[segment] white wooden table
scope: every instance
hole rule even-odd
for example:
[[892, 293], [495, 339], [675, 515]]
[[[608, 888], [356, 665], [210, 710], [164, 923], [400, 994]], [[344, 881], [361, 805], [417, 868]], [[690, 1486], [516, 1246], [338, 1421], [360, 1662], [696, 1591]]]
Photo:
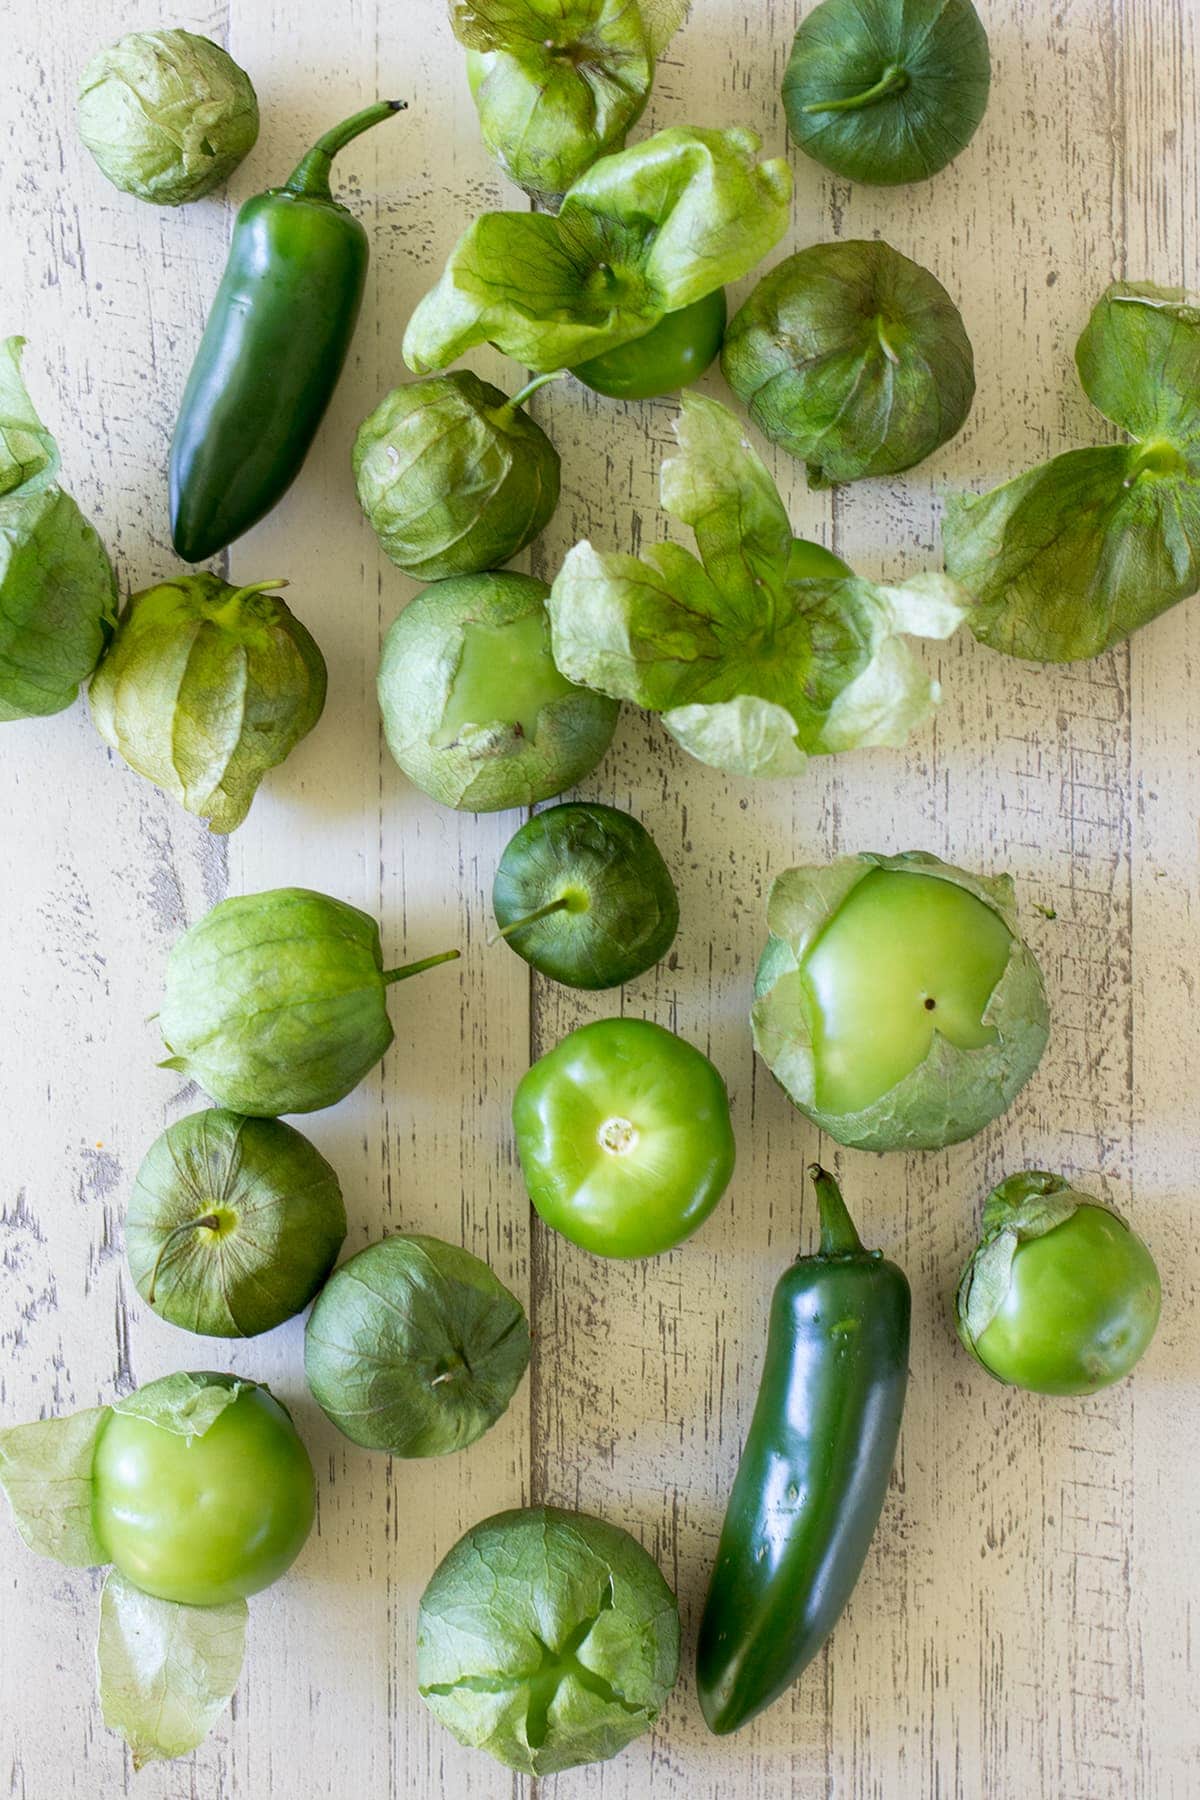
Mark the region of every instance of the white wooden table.
[[[929, 652], [947, 699], [910, 751], [829, 758], [793, 784], [731, 781], [684, 758], [655, 723], [631, 711], [587, 793], [633, 809], [652, 828], [681, 888], [684, 924], [670, 961], [619, 996], [583, 997], [537, 980], [487, 936], [492, 869], [517, 818], [441, 811], [406, 784], [383, 750], [373, 693], [379, 636], [415, 590], [381, 555], [355, 504], [347, 457], [355, 424], [398, 379], [404, 322], [473, 211], [517, 202], [484, 156], [441, 0], [212, 0], [169, 17], [221, 39], [254, 77], [263, 107], [263, 135], [227, 195], [176, 212], [146, 207], [108, 188], [77, 141], [75, 79], [94, 47], [154, 15], [113, 0], [1, 0], [0, 332], [26, 332], [29, 385], [64, 447], [65, 478], [112, 547], [126, 589], [171, 572], [163, 474], [173, 416], [240, 199], [285, 175], [315, 133], [378, 94], [408, 96], [412, 110], [342, 156], [340, 180], [373, 236], [373, 270], [352, 360], [304, 475], [276, 514], [227, 558], [237, 580], [282, 575], [331, 664], [328, 710], [231, 840], [216, 839], [103, 750], [85, 711], [0, 728], [0, 1091], [0, 1420], [95, 1404], [177, 1366], [229, 1366], [268, 1380], [295, 1408], [320, 1479], [319, 1526], [293, 1574], [253, 1603], [247, 1666], [230, 1713], [194, 1758], [138, 1777], [141, 1800], [501, 1800], [535, 1791], [442, 1732], [414, 1693], [415, 1609], [427, 1575], [463, 1529], [501, 1506], [542, 1499], [598, 1511], [638, 1533], [681, 1595], [686, 1670], [659, 1730], [614, 1761], [536, 1784], [545, 1800], [1196, 1800], [1200, 1430], [1196, 1153], [1200, 602], [1183, 606], [1104, 659], [1060, 671], [1017, 664], [959, 638]], [[393, 994], [397, 1046], [350, 1100], [304, 1124], [344, 1179], [353, 1249], [398, 1226], [440, 1233], [485, 1257], [527, 1300], [536, 1342], [533, 1370], [503, 1422], [467, 1455], [430, 1463], [389, 1462], [340, 1438], [305, 1394], [300, 1324], [231, 1348], [192, 1340], [151, 1316], [131, 1288], [120, 1241], [127, 1188], [150, 1139], [200, 1098], [154, 1067], [162, 963], [175, 936], [221, 896], [289, 882], [323, 888], [378, 913], [394, 960], [461, 942], [463, 962]], [[906, 192], [849, 188], [798, 156], [791, 247], [877, 232], [934, 269], [961, 302], [978, 358], [979, 398], [962, 437], [905, 479], [810, 496], [798, 465], [772, 457], [798, 531], [823, 537], [868, 574], [919, 569], [935, 559], [940, 496], [1103, 433], [1074, 381], [1070, 351], [1092, 301], [1115, 274], [1200, 285], [1196, 0], [990, 0], [994, 97], [972, 148], [938, 179]], [[925, 848], [984, 870], [1011, 869], [1051, 987], [1055, 1034], [1041, 1071], [1010, 1115], [971, 1143], [940, 1155], [874, 1159], [821, 1143], [753, 1059], [745, 1017], [769, 880], [787, 864], [863, 848]], [[731, 1742], [708, 1738], [695, 1705], [689, 1662], [707, 1569], [759, 1372], [768, 1296], [783, 1263], [814, 1238], [803, 1165], [818, 1151], [839, 1169], [862, 1227], [908, 1269], [916, 1294], [911, 1391], [891, 1497], [860, 1587], [826, 1654], [786, 1700]], [[695, 1241], [654, 1262], [605, 1265], [531, 1223], [508, 1132], [508, 1100], [527, 1063], [574, 1024], [621, 1008], [677, 1028], [711, 1053], [730, 1082], [741, 1155], [731, 1194]], [[1128, 1211], [1156, 1251], [1166, 1286], [1163, 1326], [1134, 1380], [1090, 1401], [1043, 1401], [994, 1386], [955, 1344], [946, 1305], [988, 1185], [1021, 1164], [1064, 1168]], [[0, 1791], [16, 1800], [109, 1800], [134, 1788], [130, 1760], [100, 1724], [91, 1671], [98, 1580], [32, 1557], [0, 1522]], [[570, 384], [535, 401], [564, 455], [564, 501], [531, 566], [548, 575], [578, 537], [621, 549], [659, 534], [655, 482], [674, 407], [597, 401]], [[783, 150], [779, 89], [799, 0], [695, 0], [694, 17], [666, 54], [646, 124], [745, 122]], [[519, 371], [481, 357], [513, 389]]]

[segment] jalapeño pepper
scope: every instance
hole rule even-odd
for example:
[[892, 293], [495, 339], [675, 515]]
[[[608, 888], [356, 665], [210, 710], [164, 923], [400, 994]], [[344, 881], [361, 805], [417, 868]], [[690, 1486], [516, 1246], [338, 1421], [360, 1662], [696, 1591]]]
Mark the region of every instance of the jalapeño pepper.
[[362, 110], [318, 139], [284, 186], [250, 198], [238, 212], [227, 265], [185, 391], [171, 449], [169, 474], [171, 527], [175, 549], [186, 562], [198, 562], [218, 553], [276, 506], [300, 470], [338, 380], [358, 317], [369, 256], [368, 238], [360, 222], [330, 194], [332, 157], [363, 131], [403, 109], [405, 102], [386, 100]]
[[907, 1379], [911, 1300], [908, 1282], [898, 1266], [863, 1248], [834, 1179], [814, 1164], [809, 1172], [817, 1191], [821, 1223], [819, 1252], [795, 1261], [779, 1281], [773, 1297], [763, 1380], [723, 1526], [700, 1631], [697, 1658], [698, 1692], [706, 1723], [718, 1735], [734, 1731], [780, 1696], [821, 1649], [856, 1584], [884, 1502], [898, 1437]]

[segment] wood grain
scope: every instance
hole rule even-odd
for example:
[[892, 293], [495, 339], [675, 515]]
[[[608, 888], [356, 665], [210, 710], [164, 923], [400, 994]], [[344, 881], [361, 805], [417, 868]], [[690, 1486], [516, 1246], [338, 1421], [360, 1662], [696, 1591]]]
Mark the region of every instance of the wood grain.
[[[6, 1119], [0, 1210], [0, 1416], [6, 1422], [96, 1402], [171, 1368], [220, 1360], [270, 1381], [296, 1409], [322, 1483], [318, 1532], [289, 1580], [253, 1603], [248, 1664], [230, 1715], [192, 1759], [139, 1776], [101, 1725], [91, 1690], [96, 1581], [38, 1561], [0, 1527], [0, 1779], [19, 1800], [399, 1798], [426, 1800], [1192, 1800], [1200, 1787], [1196, 1714], [1200, 1421], [1200, 1260], [1192, 1227], [1196, 1133], [1200, 610], [1184, 605], [1105, 659], [1060, 670], [1020, 666], [961, 638], [927, 654], [946, 691], [938, 721], [906, 751], [832, 759], [790, 784], [730, 781], [686, 759], [652, 720], [630, 712], [587, 793], [632, 808], [652, 829], [680, 885], [683, 926], [669, 961], [618, 995], [583, 997], [528, 978], [517, 957], [486, 947], [491, 871], [516, 818], [459, 816], [429, 804], [403, 781], [381, 745], [373, 691], [379, 638], [414, 588], [381, 558], [355, 503], [347, 458], [355, 424], [397, 379], [404, 322], [466, 220], [483, 206], [520, 203], [483, 156], [442, 0], [238, 0], [184, 8], [177, 20], [225, 41], [259, 87], [264, 134], [224, 199], [158, 212], [108, 189], [75, 138], [71, 100], [86, 55], [130, 23], [117, 0], [0, 7], [4, 46], [0, 333], [25, 332], [30, 386], [63, 447], [65, 478], [108, 541], [130, 589], [171, 569], [162, 471], [175, 407], [218, 274], [236, 202], [286, 173], [312, 133], [384, 90], [410, 98], [412, 110], [345, 153], [340, 181], [373, 235], [373, 273], [351, 363], [302, 479], [277, 513], [227, 558], [239, 580], [281, 574], [331, 664], [323, 724], [268, 782], [241, 832], [217, 841], [103, 750], [84, 708], [0, 732], [1, 943], [0, 1076]], [[176, 934], [220, 896], [288, 882], [317, 886], [377, 912], [396, 958], [461, 942], [465, 959], [395, 994], [396, 1048], [350, 1100], [304, 1125], [343, 1174], [354, 1249], [391, 1228], [427, 1229], [468, 1245], [529, 1301], [536, 1346], [533, 1374], [502, 1424], [468, 1455], [430, 1464], [389, 1463], [341, 1440], [305, 1395], [299, 1326], [233, 1349], [191, 1342], [150, 1316], [131, 1292], [120, 1243], [124, 1199], [143, 1149], [168, 1120], [202, 1102], [153, 1068], [162, 963]], [[1115, 273], [1200, 286], [1199, 28], [1193, 0], [992, 0], [992, 105], [974, 145], [939, 179], [910, 191], [852, 189], [795, 155], [796, 202], [786, 251], [823, 238], [881, 235], [934, 270], [960, 301], [978, 356], [979, 398], [962, 436], [904, 479], [812, 496], [789, 458], [769, 455], [798, 531], [823, 538], [870, 576], [935, 565], [941, 496], [1105, 433], [1074, 381], [1070, 351], [1093, 298]], [[873, 1159], [821, 1142], [752, 1059], [744, 1020], [770, 879], [789, 864], [865, 848], [925, 847], [987, 872], [1010, 868], [1051, 987], [1056, 1031], [1043, 1068], [1011, 1114], [969, 1144], [937, 1156]], [[709, 1739], [694, 1707], [689, 1655], [720, 1518], [757, 1384], [769, 1294], [780, 1268], [814, 1233], [802, 1169], [816, 1152], [839, 1168], [862, 1226], [910, 1271], [916, 1301], [911, 1395], [889, 1505], [860, 1587], [826, 1654], [786, 1700], [731, 1742]], [[458, 1748], [419, 1705], [412, 1676], [416, 1599], [439, 1556], [479, 1516], [528, 1499], [579, 1505], [629, 1526], [658, 1558], [684, 1605], [686, 1671], [659, 1729], [614, 1762], [532, 1784]], [[532, 1224], [509, 1141], [508, 1101], [524, 1066], [577, 1023], [618, 1010], [658, 1019], [705, 1048], [728, 1078], [741, 1151], [731, 1195], [695, 1241], [651, 1264], [604, 1264]], [[991, 1385], [957, 1349], [945, 1307], [988, 1185], [1019, 1164], [1064, 1168], [1128, 1211], [1158, 1253], [1167, 1295], [1163, 1329], [1133, 1382], [1089, 1401], [1041, 1402]], [[530, 564], [549, 578], [573, 541], [633, 549], [663, 534], [656, 483], [675, 408], [601, 401], [566, 382], [534, 402], [564, 454], [564, 502]], [[698, 0], [663, 61], [644, 131], [670, 123], [746, 123], [783, 149], [779, 83], [801, 4]], [[512, 389], [518, 372], [486, 355], [474, 362]]]

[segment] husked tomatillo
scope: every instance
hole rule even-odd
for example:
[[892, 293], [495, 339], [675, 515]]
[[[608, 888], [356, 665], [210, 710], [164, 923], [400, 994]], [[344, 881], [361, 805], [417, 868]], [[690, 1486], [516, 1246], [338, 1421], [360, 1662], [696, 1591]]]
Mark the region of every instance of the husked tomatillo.
[[1011, 878], [976, 876], [923, 852], [894, 856], [865, 853], [820, 867], [792, 869], [776, 878], [768, 902], [769, 939], [759, 962], [752, 1019], [755, 1046], [800, 1111], [841, 1143], [869, 1150], [934, 1149], [969, 1138], [1008, 1108], [1037, 1068], [1048, 1038], [1049, 1015], [1040, 967], [1019, 934]]

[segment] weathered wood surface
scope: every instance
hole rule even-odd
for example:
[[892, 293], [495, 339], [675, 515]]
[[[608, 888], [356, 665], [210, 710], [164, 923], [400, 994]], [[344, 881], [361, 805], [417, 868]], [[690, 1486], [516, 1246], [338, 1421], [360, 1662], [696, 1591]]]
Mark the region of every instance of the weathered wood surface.
[[[259, 86], [265, 129], [228, 198], [160, 214], [108, 189], [75, 138], [71, 95], [86, 54], [133, 22], [119, 0], [8, 2], [0, 11], [4, 53], [0, 332], [26, 332], [30, 385], [64, 446], [65, 478], [105, 535], [131, 588], [169, 570], [163, 471], [172, 418], [239, 199], [283, 174], [315, 131], [382, 90], [409, 96], [413, 110], [345, 154], [341, 173], [374, 237], [373, 275], [351, 365], [305, 474], [276, 516], [229, 556], [239, 578], [282, 573], [331, 662], [330, 704], [320, 728], [273, 777], [232, 842], [217, 841], [104, 752], [84, 709], [0, 734], [3, 1165], [0, 1175], [0, 1419], [78, 1407], [214, 1353], [150, 1317], [131, 1290], [120, 1247], [123, 1200], [144, 1147], [198, 1097], [153, 1068], [162, 962], [175, 935], [219, 896], [286, 882], [320, 886], [381, 913], [386, 947], [415, 955], [460, 941], [465, 961], [395, 995], [398, 1046], [353, 1098], [305, 1125], [343, 1174], [354, 1248], [398, 1224], [438, 1232], [484, 1255], [529, 1301], [537, 1345], [534, 1373], [501, 1426], [466, 1456], [432, 1464], [388, 1463], [341, 1440], [305, 1396], [298, 1325], [219, 1357], [270, 1381], [295, 1407], [321, 1477], [319, 1531], [288, 1581], [253, 1603], [249, 1655], [232, 1712], [193, 1759], [137, 1777], [143, 1800], [498, 1799], [534, 1790], [455, 1745], [413, 1693], [414, 1605], [431, 1568], [465, 1526], [499, 1506], [542, 1497], [599, 1511], [637, 1531], [681, 1593], [689, 1654], [707, 1566], [756, 1383], [770, 1286], [814, 1224], [801, 1173], [815, 1151], [834, 1158], [864, 1227], [910, 1270], [916, 1299], [912, 1388], [892, 1497], [859, 1590], [829, 1650], [791, 1697], [731, 1743], [706, 1736], [686, 1673], [659, 1730], [615, 1762], [540, 1783], [541, 1800], [1193, 1800], [1200, 1788], [1196, 1698], [1200, 1340], [1195, 1239], [1200, 603], [1182, 607], [1109, 657], [1071, 670], [1024, 668], [960, 640], [932, 652], [946, 704], [909, 753], [851, 755], [788, 785], [735, 783], [684, 759], [655, 724], [631, 713], [588, 792], [633, 807], [653, 829], [682, 889], [684, 924], [670, 963], [618, 996], [585, 998], [528, 979], [518, 959], [485, 947], [491, 870], [515, 819], [448, 814], [408, 788], [382, 749], [372, 690], [379, 637], [414, 589], [380, 557], [354, 503], [346, 453], [355, 423], [398, 377], [404, 321], [468, 216], [505, 193], [481, 149], [441, 0], [225, 0], [172, 17], [227, 42]], [[961, 439], [905, 479], [816, 498], [787, 458], [772, 459], [800, 530], [823, 536], [869, 574], [928, 565], [945, 488], [989, 481], [1097, 433], [1069, 356], [1090, 301], [1115, 273], [1200, 285], [1196, 8], [1188, 0], [992, 0], [995, 89], [971, 150], [938, 180], [912, 191], [851, 189], [800, 158], [790, 242], [880, 234], [933, 268], [960, 299], [978, 355], [979, 399]], [[820, 1143], [752, 1059], [744, 1017], [769, 879], [790, 862], [868, 847], [911, 846], [1017, 876], [1029, 934], [1045, 959], [1056, 1015], [1051, 1052], [1014, 1112], [971, 1144], [938, 1156], [872, 1159]], [[730, 1082], [742, 1155], [730, 1198], [695, 1241], [655, 1263], [607, 1266], [531, 1224], [508, 1136], [507, 1102], [526, 1061], [577, 1022], [621, 1007], [678, 1028], [712, 1053]], [[956, 1348], [945, 1309], [983, 1191], [1003, 1170], [1029, 1163], [1067, 1168], [1131, 1211], [1158, 1254], [1167, 1293], [1162, 1331], [1134, 1382], [1091, 1401], [1043, 1402], [992, 1386]], [[19, 1800], [109, 1799], [135, 1784], [91, 1697], [96, 1581], [35, 1559], [0, 1525], [0, 1786]], [[565, 454], [564, 504], [532, 562], [548, 574], [579, 535], [615, 549], [659, 534], [655, 479], [674, 408], [600, 402], [569, 385], [536, 401]], [[778, 84], [800, 7], [789, 0], [699, 0], [667, 54], [646, 124], [746, 122], [783, 148]]]

